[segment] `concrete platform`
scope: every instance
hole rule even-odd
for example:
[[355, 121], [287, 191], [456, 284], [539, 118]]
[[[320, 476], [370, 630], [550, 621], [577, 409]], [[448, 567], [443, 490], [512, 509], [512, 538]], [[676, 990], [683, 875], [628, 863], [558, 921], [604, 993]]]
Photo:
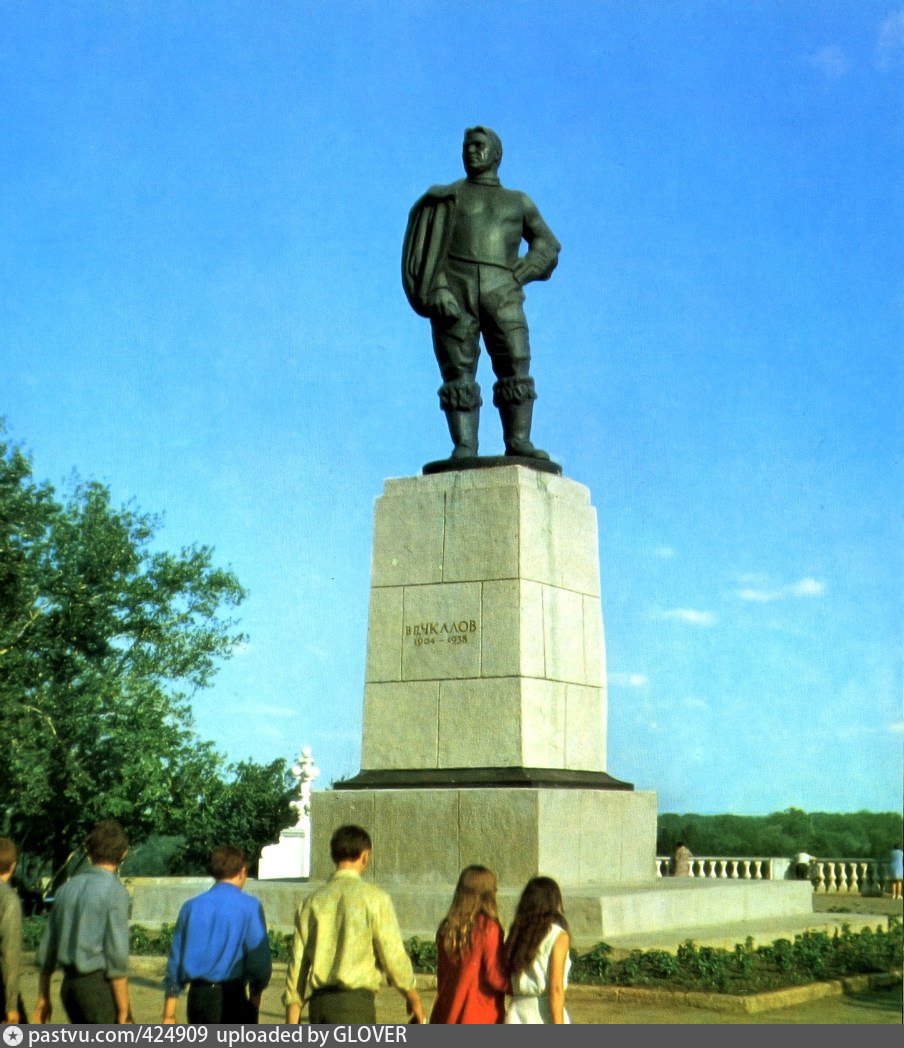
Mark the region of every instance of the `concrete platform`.
[[692, 940], [699, 946], [708, 946], [731, 950], [738, 943], [744, 943], [748, 937], [752, 938], [755, 946], [768, 945], [778, 939], [794, 940], [794, 936], [809, 932], [824, 932], [832, 934], [846, 925], [854, 932], [888, 926], [888, 917], [884, 914], [839, 914], [813, 913], [808, 916], [789, 918], [775, 918], [727, 923], [713, 926], [694, 926], [605, 937], [605, 941], [612, 946], [616, 957], [632, 950], [645, 950], [656, 949], [673, 952], [684, 942]]
[[[612, 944], [624, 942], [629, 949], [644, 936], [660, 936], [660, 942], [679, 944], [689, 938], [700, 941], [703, 935], [721, 939], [741, 928], [742, 934], [730, 943], [742, 942], [760, 926], [768, 933], [774, 927], [799, 927], [841, 926], [836, 915], [812, 914], [812, 887], [804, 882], [703, 881], [678, 879], [634, 885], [563, 887], [565, 908], [575, 945], [582, 950], [602, 941]], [[431, 939], [448, 908], [452, 886], [440, 890], [434, 885], [383, 884], [391, 893], [404, 934]], [[507, 926], [513, 916], [520, 891], [502, 887], [497, 895], [502, 925]]]
[[[795, 935], [807, 930], [833, 930], [847, 924], [856, 929], [887, 924], [887, 914], [814, 913], [812, 889], [806, 882], [709, 881], [682, 878], [661, 880], [644, 885], [599, 887], [565, 892], [566, 911], [577, 948], [586, 949], [602, 940], [619, 949], [675, 948], [689, 938], [701, 944], [731, 947], [751, 935], [758, 943]], [[132, 898], [132, 922], [152, 928], [175, 921], [181, 903], [211, 886], [208, 878], [132, 878], [125, 881]], [[449, 905], [454, 885], [385, 883], [394, 902], [405, 937], [432, 938]], [[245, 890], [261, 899], [269, 927], [290, 932], [297, 906], [321, 882], [295, 881], [249, 881]], [[499, 892], [500, 917], [505, 926], [511, 921], [519, 891], [505, 888]]]
[[789, 920], [806, 919], [812, 916], [812, 888], [808, 882], [720, 880], [684, 878], [662, 878], [645, 884], [584, 887], [578, 892], [566, 893], [566, 914], [572, 927], [574, 940], [586, 942], [613, 941], [619, 937], [661, 933], [670, 937], [675, 930], [691, 927], [709, 929], [727, 924], [746, 924], [783, 919]]

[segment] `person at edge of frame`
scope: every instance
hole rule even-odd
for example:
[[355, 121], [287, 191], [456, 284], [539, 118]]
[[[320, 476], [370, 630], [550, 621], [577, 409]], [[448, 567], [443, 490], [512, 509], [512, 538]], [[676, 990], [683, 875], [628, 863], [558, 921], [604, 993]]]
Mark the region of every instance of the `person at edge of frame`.
[[3, 1005], [3, 1022], [7, 1024], [18, 1024], [25, 1021], [26, 1012], [20, 993], [22, 942], [22, 904], [15, 890], [10, 883], [18, 864], [18, 853], [15, 843], [4, 836], [0, 841], [0, 1001]]

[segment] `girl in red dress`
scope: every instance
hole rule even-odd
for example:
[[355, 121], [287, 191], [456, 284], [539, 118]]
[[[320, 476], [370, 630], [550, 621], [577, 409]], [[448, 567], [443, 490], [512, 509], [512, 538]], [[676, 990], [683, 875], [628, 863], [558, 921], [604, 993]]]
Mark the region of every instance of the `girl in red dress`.
[[449, 911], [437, 932], [438, 975], [437, 996], [430, 1018], [430, 1024], [498, 1024], [503, 1022], [505, 1013], [504, 998], [511, 988], [502, 961], [503, 932], [498, 917], [496, 897], [497, 879], [492, 871], [482, 866], [467, 866], [460, 875]]

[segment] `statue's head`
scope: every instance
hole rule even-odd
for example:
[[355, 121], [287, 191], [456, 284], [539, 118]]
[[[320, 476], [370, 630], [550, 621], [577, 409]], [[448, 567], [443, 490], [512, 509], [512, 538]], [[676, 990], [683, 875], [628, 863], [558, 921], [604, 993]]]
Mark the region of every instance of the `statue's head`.
[[466, 172], [470, 176], [491, 172], [495, 173], [501, 162], [503, 151], [501, 139], [495, 132], [488, 128], [479, 125], [465, 130], [462, 155]]

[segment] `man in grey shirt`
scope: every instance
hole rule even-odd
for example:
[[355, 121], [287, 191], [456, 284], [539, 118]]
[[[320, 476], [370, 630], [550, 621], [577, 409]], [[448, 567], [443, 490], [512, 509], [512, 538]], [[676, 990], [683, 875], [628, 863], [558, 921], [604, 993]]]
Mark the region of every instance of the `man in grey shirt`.
[[17, 1024], [24, 1019], [23, 1008], [19, 994], [22, 944], [22, 909], [20, 900], [9, 882], [16, 869], [18, 854], [14, 842], [7, 838], [0, 838], [0, 1001], [3, 1005], [5, 1023]]
[[115, 820], [104, 820], [87, 835], [85, 844], [91, 866], [65, 883], [57, 894], [36, 958], [40, 973], [39, 994], [34, 1016], [35, 1023], [48, 1023], [51, 1017], [50, 986], [51, 977], [57, 966], [62, 967], [64, 974], [61, 990], [61, 998], [71, 1023], [94, 1024], [132, 1023], [127, 977], [129, 945], [129, 896], [116, 874], [128, 850], [128, 836]]

